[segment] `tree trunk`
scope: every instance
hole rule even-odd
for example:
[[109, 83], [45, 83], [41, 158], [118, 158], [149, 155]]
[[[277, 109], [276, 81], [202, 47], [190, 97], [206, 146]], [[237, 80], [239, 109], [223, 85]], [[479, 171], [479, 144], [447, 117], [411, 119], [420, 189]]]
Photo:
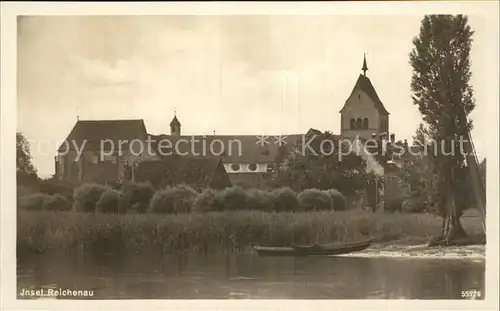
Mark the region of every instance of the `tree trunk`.
[[467, 237], [467, 235], [461, 224], [460, 220], [460, 216], [457, 212], [455, 207], [453, 195], [449, 200], [448, 204], [450, 205], [449, 210], [450, 211], [444, 219], [444, 226], [442, 232], [440, 236], [435, 243], [435, 245], [443, 245], [443, 246], [456, 244], [457, 240]]
[[443, 216], [443, 222], [442, 233], [437, 237], [432, 240], [429, 244], [429, 246], [447, 246], [451, 245], [456, 244], [458, 240], [468, 237], [460, 221], [461, 216], [457, 209], [455, 198], [455, 193], [452, 180], [453, 180], [453, 171], [451, 171], [449, 177], [450, 178], [446, 178], [446, 183], [445, 212]]

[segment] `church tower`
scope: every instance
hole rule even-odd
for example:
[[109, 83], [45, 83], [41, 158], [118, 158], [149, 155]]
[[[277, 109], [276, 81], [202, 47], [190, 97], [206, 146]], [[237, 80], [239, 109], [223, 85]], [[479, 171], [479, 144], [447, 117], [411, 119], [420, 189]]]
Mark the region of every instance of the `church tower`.
[[389, 113], [384, 106], [367, 75], [368, 68], [365, 55], [363, 61], [362, 68], [363, 74], [360, 74], [356, 83], [352, 91], [340, 112], [341, 116], [341, 135], [344, 137], [353, 138], [358, 135], [362, 138], [367, 139], [371, 139], [374, 135], [378, 136], [382, 134], [388, 134], [389, 130]]
[[174, 113], [174, 117], [170, 123], [170, 131], [172, 136], [180, 136], [181, 134], [181, 125], [179, 121], [176, 116], [176, 113]]

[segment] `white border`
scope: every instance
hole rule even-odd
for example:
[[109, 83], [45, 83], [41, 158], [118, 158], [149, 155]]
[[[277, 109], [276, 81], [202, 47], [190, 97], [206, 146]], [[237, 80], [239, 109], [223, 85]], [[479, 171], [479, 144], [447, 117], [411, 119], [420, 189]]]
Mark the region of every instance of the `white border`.
[[295, 300], [133, 300], [65, 301], [16, 301], [16, 276], [15, 241], [16, 237], [15, 196], [15, 166], [16, 94], [16, 15], [161, 15], [165, 14], [204, 15], [216, 14], [235, 15], [416, 15], [443, 13], [479, 15], [496, 20], [498, 26], [499, 14], [499, 1], [473, 1], [468, 2], [320, 2], [310, 3], [300, 2], [278, 3], [237, 2], [227, 3], [216, 2], [156, 3], [79, 3], [1, 2], [1, 138], [0, 143], [1, 159], [0, 163], [1, 173], [0, 186], [1, 214], [1, 288], [0, 301], [2, 310], [123, 309], [137, 310], [141, 309], [194, 310], [233, 310], [237, 309], [252, 310], [336, 310], [340, 309], [361, 310], [498, 310], [498, 201], [498, 159], [499, 71], [499, 28], [491, 29], [491, 48], [488, 52], [491, 61], [488, 74], [489, 88], [497, 100], [490, 103], [483, 103], [491, 106], [491, 112], [484, 121], [495, 125], [486, 140], [491, 143], [485, 153], [488, 159], [487, 191], [488, 211], [488, 229], [486, 257], [486, 299], [482, 301], [454, 300]]

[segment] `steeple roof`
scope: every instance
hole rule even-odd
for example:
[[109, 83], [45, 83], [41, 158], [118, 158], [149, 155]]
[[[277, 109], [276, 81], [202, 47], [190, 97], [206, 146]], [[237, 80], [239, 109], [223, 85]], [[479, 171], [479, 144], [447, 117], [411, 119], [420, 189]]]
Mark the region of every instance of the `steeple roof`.
[[175, 114], [174, 117], [170, 123], [170, 126], [179, 126], [181, 125], [179, 121], [176, 116]]
[[[389, 115], [389, 113], [378, 96], [369, 78], [364, 75], [360, 74], [356, 83], [349, 97], [350, 98], [356, 90], [360, 90], [364, 92], [375, 104], [375, 108], [382, 114]], [[345, 108], [345, 103], [344, 105], [340, 112], [342, 113], [342, 112]]]

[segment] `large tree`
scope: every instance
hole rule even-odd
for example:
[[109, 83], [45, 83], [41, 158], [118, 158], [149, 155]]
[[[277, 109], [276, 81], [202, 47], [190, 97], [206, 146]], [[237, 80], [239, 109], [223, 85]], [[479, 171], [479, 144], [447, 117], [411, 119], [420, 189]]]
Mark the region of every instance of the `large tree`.
[[[347, 145], [342, 145], [340, 140], [329, 132], [325, 132], [318, 136], [315, 141], [311, 144], [313, 152], [301, 154], [294, 154], [286, 159], [286, 169], [280, 170], [270, 184], [274, 187], [287, 186], [296, 191], [301, 191], [305, 189], [329, 189], [333, 188], [338, 190], [348, 197], [355, 196], [358, 191], [366, 188], [368, 176], [366, 172], [366, 163], [363, 158], [353, 153], [347, 155]], [[321, 144], [322, 141], [333, 142], [328, 144]]]
[[458, 204], [460, 200], [460, 190], [464, 186], [454, 182], [464, 176], [465, 156], [461, 150], [460, 137], [466, 137], [472, 126], [467, 117], [475, 106], [473, 95], [473, 90], [469, 82], [471, 76], [470, 67], [470, 54], [473, 32], [468, 24], [467, 16], [460, 15], [429, 15], [422, 19], [419, 35], [413, 39], [414, 48], [410, 54], [410, 63], [413, 69], [413, 73], [411, 85], [413, 102], [418, 107], [431, 139], [436, 147], [431, 158], [437, 174], [437, 186], [442, 198], [440, 203], [443, 213], [443, 229], [441, 235], [434, 239], [433, 244], [450, 244], [455, 239], [467, 236], [460, 222], [461, 209], [464, 204]]
[[35, 167], [32, 162], [32, 158], [30, 150], [30, 145], [28, 141], [22, 133], [16, 132], [16, 170], [17, 180], [18, 184], [23, 184], [35, 182], [37, 179], [37, 172]]

